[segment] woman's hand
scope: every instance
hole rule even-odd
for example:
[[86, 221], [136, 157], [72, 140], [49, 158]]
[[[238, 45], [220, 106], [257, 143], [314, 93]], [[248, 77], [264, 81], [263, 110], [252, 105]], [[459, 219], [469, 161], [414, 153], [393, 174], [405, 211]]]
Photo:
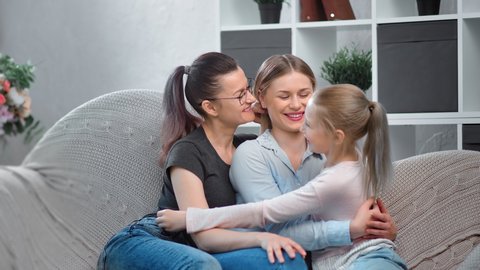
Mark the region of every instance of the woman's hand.
[[261, 105], [259, 101], [255, 101], [257, 102], [252, 103], [251, 107], [253, 112], [254, 112], [255, 116], [254, 122], [260, 124], [262, 124], [262, 115], [263, 115], [268, 112], [263, 108], [262, 109]]
[[284, 250], [288, 255], [292, 259], [296, 257], [296, 252], [297, 252], [304, 257], [306, 256], [306, 252], [299, 244], [292, 240], [292, 239], [275, 234], [266, 232], [260, 232], [258, 238], [260, 241], [260, 246], [266, 250], [269, 262], [274, 263], [276, 257], [280, 263], [284, 263], [285, 261], [282, 250]]
[[350, 225], [350, 234], [352, 241], [356, 239], [364, 237], [366, 235], [367, 223], [372, 217], [372, 210], [374, 206], [375, 201], [374, 198], [370, 198], [364, 202], [357, 211], [354, 218], [351, 220]]
[[178, 211], [168, 209], [157, 211], [157, 215], [156, 222], [158, 226], [164, 228], [166, 231], [173, 232], [181, 231], [186, 229], [186, 211]]
[[375, 238], [385, 238], [394, 241], [397, 235], [397, 229], [395, 224], [393, 220], [385, 206], [382, 200], [379, 197], [376, 201], [375, 208], [379, 211], [372, 211], [372, 217], [367, 223], [366, 236], [364, 237], [370, 239]]
[[385, 238], [394, 241], [397, 233], [397, 229], [392, 219], [384, 205], [382, 200], [378, 199], [370, 198], [361, 205], [350, 225], [350, 232], [352, 240], [360, 238], [365, 239]]

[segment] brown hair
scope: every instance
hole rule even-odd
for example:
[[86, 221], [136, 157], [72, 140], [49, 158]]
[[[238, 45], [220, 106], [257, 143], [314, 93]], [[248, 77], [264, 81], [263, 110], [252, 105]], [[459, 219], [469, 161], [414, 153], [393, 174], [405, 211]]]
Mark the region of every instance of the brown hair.
[[[294, 71], [303, 74], [308, 77], [312, 84], [312, 88], [315, 89], [316, 83], [315, 75], [307, 63], [300, 58], [296, 56], [289, 54], [285, 54], [283, 55], [274, 55], [265, 60], [259, 68], [255, 79], [254, 90], [255, 97], [258, 99], [260, 95], [265, 95], [265, 91], [266, 91], [272, 82], [274, 80], [284, 75]], [[262, 114], [263, 120], [268, 122], [268, 128], [272, 128], [270, 120], [268, 114]]]
[[312, 103], [316, 105], [316, 121], [320, 121], [322, 125], [328, 132], [332, 133], [337, 129], [341, 129], [345, 134], [346, 145], [355, 144], [358, 140], [367, 135], [363, 150], [363, 162], [365, 166], [365, 194], [370, 194], [372, 191], [374, 196], [378, 195], [388, 181], [392, 179], [392, 166], [390, 154], [390, 148], [388, 128], [388, 122], [386, 112], [380, 103], [370, 101], [358, 87], [350, 84], [339, 84], [330, 86], [316, 92], [312, 98]]
[[[179, 139], [187, 135], [200, 125], [203, 119], [189, 111], [185, 102], [185, 97], [192, 107], [199, 115], [204, 117], [205, 113], [201, 106], [201, 101], [215, 97], [217, 93], [221, 90], [221, 86], [218, 81], [220, 76], [233, 72], [239, 68], [237, 62], [231, 57], [221, 53], [215, 52], [209, 52], [200, 56], [193, 62], [191, 66], [178, 66], [169, 77], [166, 84], [164, 92], [162, 108], [162, 122], [161, 139], [163, 143], [160, 155], [160, 164], [164, 165], [165, 160], [168, 153], [173, 144]], [[185, 87], [183, 85], [183, 78], [185, 74], [187, 77]]]

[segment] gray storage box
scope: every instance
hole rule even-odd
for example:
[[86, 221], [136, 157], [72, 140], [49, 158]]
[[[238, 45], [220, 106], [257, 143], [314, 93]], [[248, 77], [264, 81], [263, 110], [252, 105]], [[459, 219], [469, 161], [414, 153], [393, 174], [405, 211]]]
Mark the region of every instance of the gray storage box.
[[457, 20], [452, 20], [423, 22], [387, 24], [379, 25], [377, 29], [378, 39], [378, 97], [389, 113], [454, 112], [458, 111], [457, 30]]
[[244, 31], [222, 32], [221, 35], [221, 51], [226, 54], [236, 59], [244, 70], [247, 77], [254, 78], [261, 63], [269, 57], [276, 54], [291, 54], [291, 29], [276, 29], [274, 30], [252, 30]]
[[480, 124], [465, 124], [464, 123], [462, 132], [463, 134], [463, 149], [467, 150], [471, 150], [480, 151]]

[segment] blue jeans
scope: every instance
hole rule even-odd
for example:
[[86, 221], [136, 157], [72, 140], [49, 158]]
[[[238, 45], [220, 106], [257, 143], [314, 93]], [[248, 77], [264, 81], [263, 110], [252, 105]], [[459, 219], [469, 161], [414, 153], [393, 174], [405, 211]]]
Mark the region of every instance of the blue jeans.
[[106, 245], [99, 258], [97, 268], [99, 270], [119, 270], [128, 269], [133, 270], [137, 269], [141, 270], [170, 269], [175, 270], [179, 269], [212, 270], [263, 269], [279, 270], [300, 269], [307, 269], [306, 264], [298, 254], [296, 259], [289, 259], [288, 255], [284, 254], [286, 263], [282, 264], [277, 263], [273, 264], [269, 263], [265, 251], [260, 248], [253, 248], [236, 250], [229, 252], [219, 253], [211, 255], [196, 248], [166, 240], [161, 228], [156, 225], [154, 217], [145, 217], [122, 230], [111, 238]]
[[261, 248], [249, 248], [247, 249], [241, 249], [228, 252], [211, 254], [220, 262], [223, 270], [237, 270], [254, 269], [287, 270], [306, 270], [307, 266], [305, 262], [301, 256], [297, 252], [297, 256], [293, 259], [290, 259], [288, 255], [284, 252], [284, 256], [285, 262], [280, 264], [277, 260], [273, 265], [268, 260], [267, 254], [265, 250]]
[[404, 270], [409, 269], [404, 261], [393, 249], [389, 248], [382, 248], [370, 252], [357, 258], [348, 269], [353, 270], [361, 270], [365, 269], [372, 270]]

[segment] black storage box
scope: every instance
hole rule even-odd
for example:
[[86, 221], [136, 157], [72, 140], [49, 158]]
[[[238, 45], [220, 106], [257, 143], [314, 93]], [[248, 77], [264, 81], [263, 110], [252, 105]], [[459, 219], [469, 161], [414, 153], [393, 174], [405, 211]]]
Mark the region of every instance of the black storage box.
[[400, 23], [379, 25], [377, 29], [378, 41], [378, 99], [390, 113], [454, 112], [458, 111], [457, 23], [456, 19], [455, 20], [435, 21], [408, 23]]
[[463, 149], [467, 150], [471, 150], [480, 151], [480, 124], [465, 124], [464, 123], [462, 132], [463, 134]]
[[221, 35], [221, 51], [226, 54], [236, 59], [244, 70], [247, 77], [254, 78], [261, 63], [269, 57], [275, 54], [291, 54], [291, 29], [275, 29], [273, 30], [252, 30], [244, 31], [222, 32]]

